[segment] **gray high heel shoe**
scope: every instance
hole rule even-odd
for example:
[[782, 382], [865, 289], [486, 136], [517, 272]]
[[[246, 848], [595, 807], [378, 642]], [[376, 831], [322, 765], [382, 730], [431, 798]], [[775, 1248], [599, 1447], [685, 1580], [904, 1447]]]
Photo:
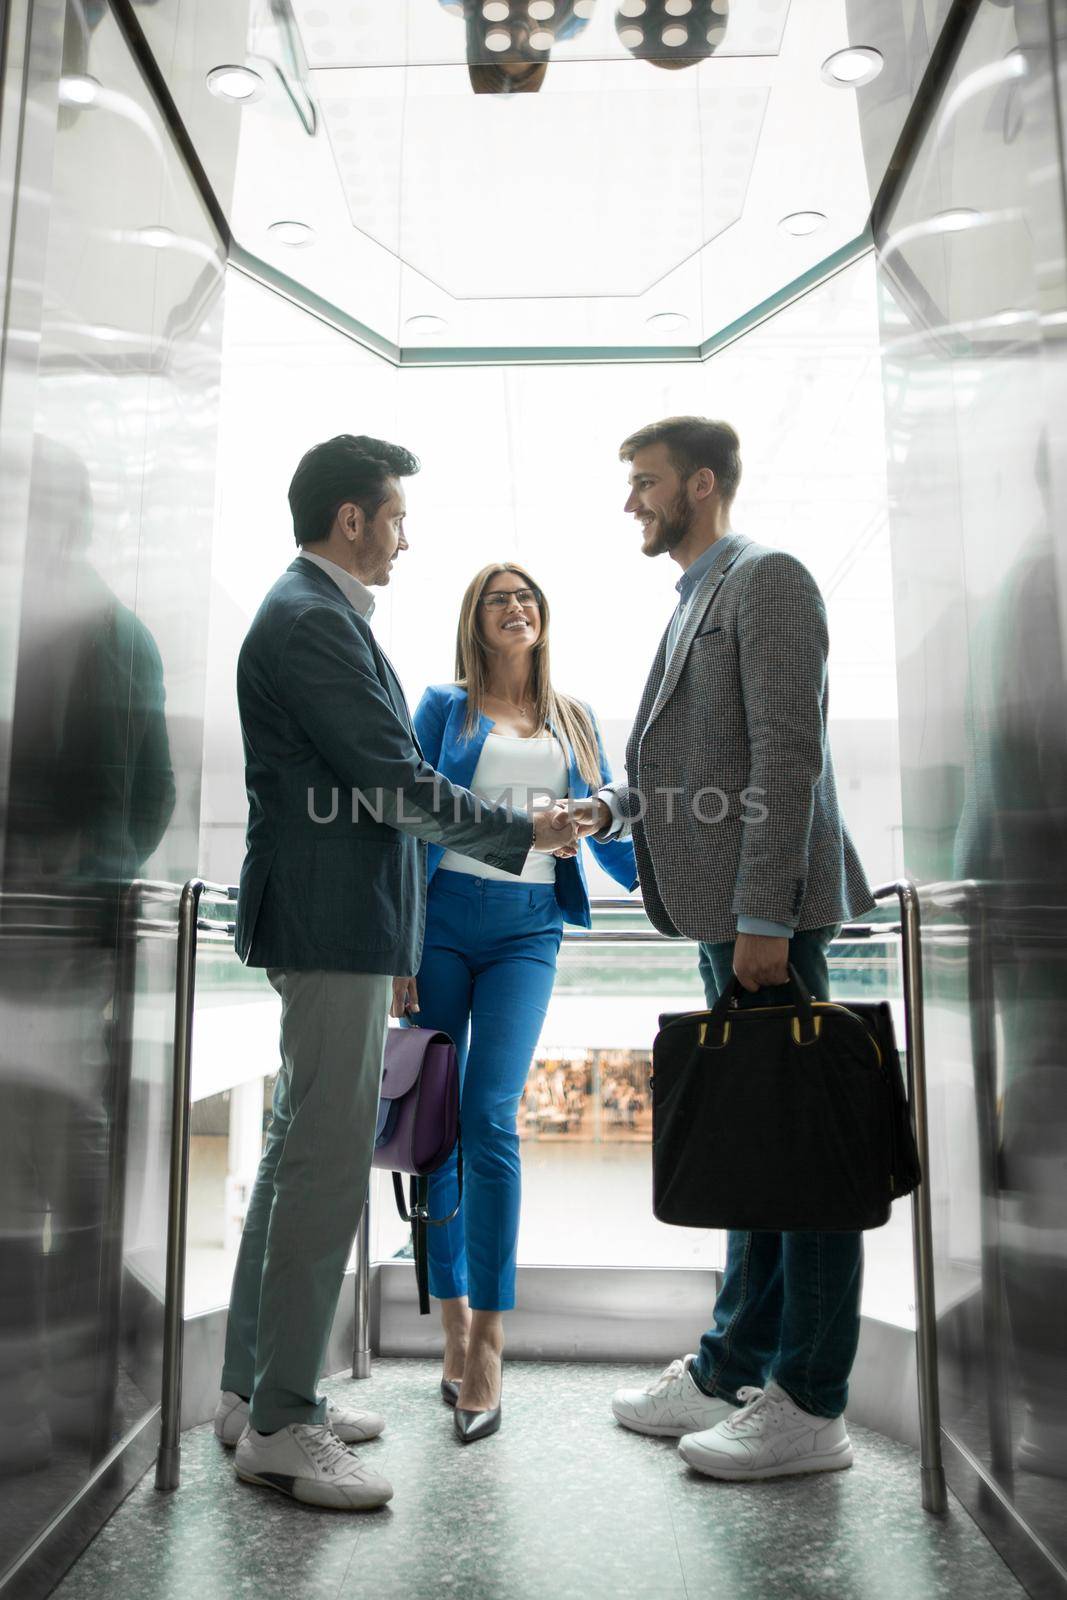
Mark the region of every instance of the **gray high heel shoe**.
[[499, 1403], [496, 1407], [483, 1411], [473, 1411], [462, 1409], [457, 1406], [454, 1412], [454, 1430], [459, 1443], [468, 1444], [489, 1437], [500, 1430], [502, 1418], [502, 1407]]
[[442, 1399], [445, 1404], [453, 1408], [457, 1405], [461, 1386], [461, 1380], [454, 1380], [443, 1377], [440, 1382], [440, 1390]]

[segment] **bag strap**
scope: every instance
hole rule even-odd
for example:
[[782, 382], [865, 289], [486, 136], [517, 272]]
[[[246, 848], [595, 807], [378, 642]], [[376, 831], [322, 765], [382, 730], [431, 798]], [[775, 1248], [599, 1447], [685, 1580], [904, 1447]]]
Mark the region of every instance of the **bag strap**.
[[[728, 1040], [730, 1028], [730, 1014], [746, 991], [734, 973], [711, 1011], [704, 1043], [713, 1048], [721, 1048]], [[797, 1013], [799, 1040], [803, 1044], [811, 1044], [817, 1036], [812, 1007], [812, 997], [794, 965], [790, 964], [788, 968], [789, 975], [790, 1003]]]
[[456, 1207], [447, 1217], [431, 1218], [428, 1214], [428, 1176], [411, 1176], [409, 1180], [409, 1202], [405, 1203], [402, 1176], [399, 1172], [392, 1172], [394, 1195], [401, 1219], [411, 1225], [413, 1250], [420, 1314], [429, 1314], [428, 1267], [428, 1226], [444, 1226], [458, 1215], [462, 1201], [463, 1187], [463, 1169], [461, 1140], [457, 1131], [457, 1168], [458, 1190]]

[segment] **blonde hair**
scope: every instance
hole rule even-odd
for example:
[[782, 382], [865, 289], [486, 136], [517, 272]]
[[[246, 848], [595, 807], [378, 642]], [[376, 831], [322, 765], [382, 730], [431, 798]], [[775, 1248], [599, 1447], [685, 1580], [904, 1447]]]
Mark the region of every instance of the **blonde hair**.
[[482, 713], [490, 674], [487, 648], [478, 626], [479, 605], [490, 579], [503, 573], [512, 573], [541, 595], [540, 613], [541, 631], [532, 649], [531, 684], [536, 718], [535, 737], [552, 727], [570, 751], [582, 777], [595, 789], [601, 780], [597, 741], [591, 714], [579, 701], [556, 692], [551, 684], [549, 653], [549, 608], [546, 596], [527, 571], [513, 562], [496, 562], [481, 569], [466, 588], [461, 605], [457, 633], [455, 674], [457, 684], [467, 691], [468, 701], [463, 735], [472, 738]]

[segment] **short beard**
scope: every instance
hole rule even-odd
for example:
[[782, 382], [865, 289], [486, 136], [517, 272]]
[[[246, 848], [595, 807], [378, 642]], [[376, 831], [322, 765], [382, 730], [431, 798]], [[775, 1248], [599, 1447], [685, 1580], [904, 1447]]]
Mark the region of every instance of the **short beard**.
[[665, 514], [658, 516], [654, 525], [655, 533], [651, 543], [646, 544], [644, 554], [652, 557], [675, 550], [691, 531], [693, 520], [693, 509], [689, 502], [684, 488], [681, 488]]

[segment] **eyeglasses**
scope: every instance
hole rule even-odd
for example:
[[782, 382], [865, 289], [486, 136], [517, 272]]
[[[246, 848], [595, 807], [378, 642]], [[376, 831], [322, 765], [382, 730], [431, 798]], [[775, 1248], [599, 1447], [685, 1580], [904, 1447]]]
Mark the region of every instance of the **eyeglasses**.
[[514, 591], [492, 591], [485, 594], [481, 597], [481, 604], [491, 609], [503, 609], [514, 599], [521, 607], [540, 606], [541, 602], [541, 592], [531, 588], [521, 588]]

